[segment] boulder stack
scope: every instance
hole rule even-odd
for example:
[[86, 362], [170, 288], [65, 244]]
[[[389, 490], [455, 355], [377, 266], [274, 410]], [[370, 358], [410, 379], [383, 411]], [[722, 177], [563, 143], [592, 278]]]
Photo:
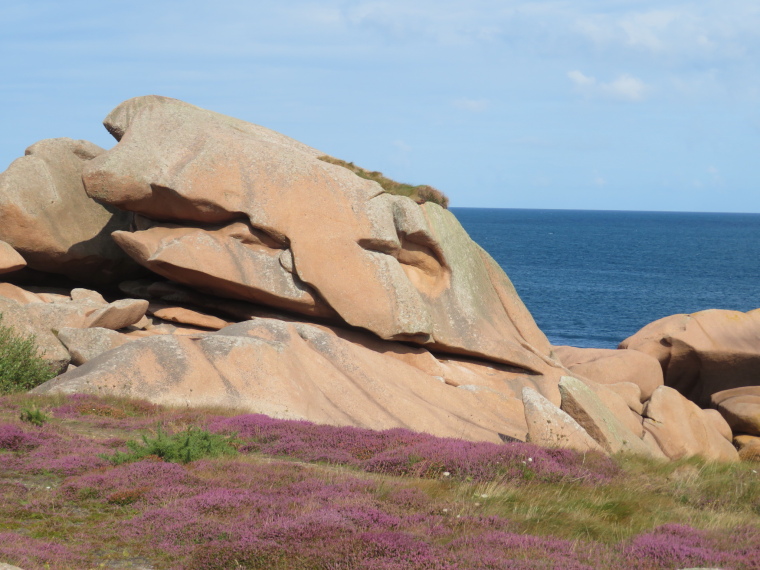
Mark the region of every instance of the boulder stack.
[[[81, 140], [57, 139], [36, 143], [0, 177], [0, 271], [9, 282], [0, 283], [0, 309], [4, 323], [36, 336], [57, 376], [35, 392], [117, 394], [165, 404], [226, 406], [279, 417], [378, 429], [404, 427], [444, 436], [498, 442], [517, 439], [599, 453], [632, 453], [660, 459], [697, 455], [728, 461], [737, 460], [732, 429], [755, 438], [754, 393], [732, 393], [731, 389], [752, 385], [754, 314], [741, 316], [738, 330], [725, 325], [709, 346], [683, 315], [643, 330], [618, 351], [551, 346], [518, 296], [508, 277], [487, 253], [473, 242], [452, 214], [440, 206], [390, 194], [341, 165], [319, 160], [324, 153], [273, 131], [165, 97], [147, 96], [123, 102], [104, 121], [118, 143], [108, 151]], [[668, 385], [703, 404], [711, 395], [717, 410], [703, 410]], [[736, 370], [729, 382], [719, 375], [728, 362]]]

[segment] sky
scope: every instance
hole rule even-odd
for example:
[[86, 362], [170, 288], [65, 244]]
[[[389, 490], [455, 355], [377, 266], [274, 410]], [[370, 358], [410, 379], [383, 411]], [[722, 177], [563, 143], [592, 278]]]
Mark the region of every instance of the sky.
[[760, 213], [760, 3], [753, 0], [642, 1], [338, 0], [264, 2], [257, 0], [91, 2], [30, 0], [0, 4], [0, 171], [39, 139], [59, 137], [83, 138], [109, 149], [115, 142], [100, 124], [109, 111], [127, 98], [150, 94], [168, 96], [277, 130], [327, 153], [407, 183], [433, 185], [449, 195], [452, 206], [473, 207], [740, 212]]

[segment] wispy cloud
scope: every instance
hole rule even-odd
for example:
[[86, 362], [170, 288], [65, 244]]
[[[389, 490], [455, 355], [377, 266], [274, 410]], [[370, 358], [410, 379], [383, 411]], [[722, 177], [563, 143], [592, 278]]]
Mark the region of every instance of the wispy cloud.
[[572, 70], [566, 74], [578, 91], [586, 96], [605, 96], [617, 99], [634, 102], [642, 101], [651, 90], [651, 87], [640, 79], [625, 73], [608, 82], [598, 81], [595, 77], [586, 75], [577, 70]]

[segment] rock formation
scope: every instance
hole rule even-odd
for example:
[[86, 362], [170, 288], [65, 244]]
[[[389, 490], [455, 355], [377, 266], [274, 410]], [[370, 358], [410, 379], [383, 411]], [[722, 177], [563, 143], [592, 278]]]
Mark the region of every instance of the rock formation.
[[[405, 427], [444, 436], [498, 442], [516, 439], [598, 453], [627, 453], [674, 459], [693, 454], [731, 462], [740, 457], [730, 442], [738, 429], [748, 458], [754, 453], [756, 436], [756, 392], [735, 393], [730, 389], [751, 384], [757, 315], [738, 316], [738, 329], [724, 323], [706, 340], [695, 330], [718, 317], [675, 316], [641, 330], [620, 351], [550, 346], [504, 272], [464, 231], [454, 216], [442, 207], [388, 194], [378, 185], [337, 164], [319, 160], [324, 153], [267, 129], [163, 97], [147, 96], [121, 103], [104, 122], [119, 143], [108, 152], [83, 141], [56, 139], [35, 144], [0, 177], [0, 271], [10, 282], [0, 283], [0, 311], [3, 322], [35, 336], [59, 376], [34, 390], [39, 393], [78, 392], [118, 394], [166, 404], [227, 406], [279, 417], [375, 428]], [[58, 281], [54, 273], [84, 283], [109, 285], [98, 292]], [[701, 403], [712, 395], [717, 410], [703, 410], [668, 385]], [[37, 272], [33, 286], [23, 278], [30, 269]], [[728, 367], [736, 373], [728, 380], [719, 374]]]

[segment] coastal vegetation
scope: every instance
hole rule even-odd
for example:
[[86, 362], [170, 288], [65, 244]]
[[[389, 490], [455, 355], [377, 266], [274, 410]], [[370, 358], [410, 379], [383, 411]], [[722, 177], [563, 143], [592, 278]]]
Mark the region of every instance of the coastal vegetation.
[[29, 390], [50, 379], [54, 376], [49, 366], [41, 357], [33, 335], [26, 336], [3, 324], [3, 316], [0, 312], [0, 395]]
[[[760, 463], [716, 464], [695, 458], [667, 463], [543, 448], [517, 442], [500, 445], [445, 439], [399, 429], [379, 432], [351, 427], [334, 427], [211, 408], [178, 409], [114, 397], [15, 394], [0, 398], [0, 560], [30, 570], [45, 568], [95, 568], [104, 566], [202, 569], [254, 568], [323, 569], [653, 568], [713, 567], [760, 568]], [[24, 410], [38, 410], [43, 422], [23, 421]]]
[[360, 177], [369, 180], [377, 182], [386, 192], [391, 194], [409, 197], [419, 203], [433, 202], [447, 209], [449, 203], [449, 199], [444, 193], [429, 185], [411, 185], [397, 182], [384, 176], [381, 172], [375, 171], [369, 171], [361, 167], [357, 166], [352, 162], [348, 162], [325, 155], [318, 157], [318, 159], [329, 163], [341, 166], [350, 170]]

